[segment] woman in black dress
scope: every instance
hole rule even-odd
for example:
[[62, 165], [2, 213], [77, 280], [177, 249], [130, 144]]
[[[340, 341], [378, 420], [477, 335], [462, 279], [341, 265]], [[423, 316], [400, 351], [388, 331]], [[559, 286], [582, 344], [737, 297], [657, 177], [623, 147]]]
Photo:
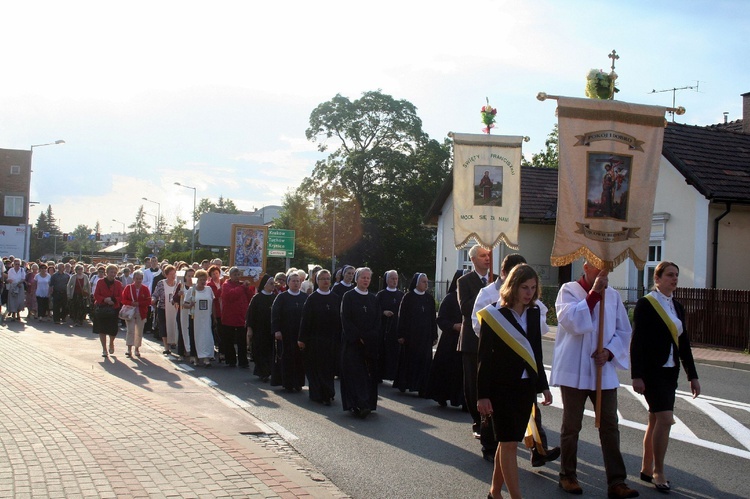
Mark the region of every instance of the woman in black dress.
[[504, 482], [512, 499], [521, 497], [518, 475], [517, 454], [518, 442], [523, 439], [538, 392], [544, 394], [544, 405], [550, 405], [552, 400], [542, 359], [541, 332], [543, 318], [535, 302], [541, 295], [538, 275], [530, 265], [522, 264], [512, 269], [500, 291], [500, 303], [490, 305], [480, 311], [481, 325], [478, 356], [477, 409], [482, 416], [483, 424], [489, 424], [494, 432], [495, 440], [499, 442], [495, 456], [495, 463], [489, 497], [500, 497]]
[[634, 313], [634, 326], [630, 349], [633, 390], [644, 395], [649, 407], [648, 426], [644, 437], [641, 480], [652, 482], [659, 492], [667, 493], [670, 489], [670, 482], [665, 478], [664, 463], [671, 426], [674, 422], [673, 415], [680, 363], [682, 361], [694, 398], [700, 394], [701, 390], [687, 332], [684, 327], [685, 313], [683, 306], [671, 296], [678, 285], [679, 267], [671, 262], [663, 261], [658, 264], [654, 272], [654, 290], [637, 302]]
[[426, 391], [432, 359], [432, 348], [437, 342], [437, 331], [435, 301], [433, 296], [427, 291], [428, 285], [428, 279], [425, 273], [416, 273], [413, 277], [408, 289], [402, 300], [399, 310], [398, 329], [398, 342], [403, 346], [400, 353], [397, 374], [392, 386], [402, 391], [417, 391], [420, 397], [424, 397]]
[[378, 354], [382, 340], [380, 333], [380, 322], [381, 312], [375, 295], [368, 291], [372, 273], [369, 268], [364, 267], [357, 270], [355, 275], [356, 287], [344, 295], [341, 305], [342, 337], [341, 364], [341, 390], [343, 409], [352, 412], [355, 416], [363, 418], [377, 408], [378, 389], [377, 368]]
[[381, 334], [383, 338], [383, 347], [380, 354], [380, 382], [384, 379], [395, 380], [397, 370], [399, 353], [401, 346], [398, 342], [397, 330], [398, 320], [398, 310], [404, 295], [398, 288], [398, 273], [394, 270], [389, 270], [384, 275], [383, 289], [378, 292], [376, 296], [382, 312], [381, 321]]
[[457, 280], [464, 275], [464, 270], [457, 270], [446, 295], [439, 308], [437, 318], [437, 324], [441, 331], [436, 351], [431, 366], [427, 392], [426, 396], [436, 401], [443, 407], [450, 403], [454, 408], [464, 404], [462, 355], [457, 349], [460, 329], [462, 322], [462, 316], [457, 297]]
[[336, 294], [331, 292], [331, 275], [328, 270], [322, 269], [317, 272], [316, 278], [318, 289], [309, 296], [303, 308], [298, 341], [298, 345], [302, 353], [308, 383], [310, 399], [328, 406], [335, 395], [334, 380], [337, 362], [335, 345], [336, 339], [341, 333], [340, 306], [341, 300]]
[[282, 385], [287, 392], [299, 392], [305, 383], [305, 376], [302, 358], [297, 342], [303, 306], [307, 298], [306, 294], [300, 292], [301, 279], [296, 272], [289, 272], [287, 279], [288, 289], [276, 297], [272, 306], [271, 329], [274, 333], [276, 352], [274, 360], [278, 366], [281, 380], [271, 379], [273, 386]]
[[258, 376], [263, 382], [267, 382], [271, 375], [272, 370], [274, 339], [271, 324], [271, 312], [276, 294], [274, 293], [275, 285], [274, 279], [269, 274], [264, 274], [259, 283], [260, 292], [254, 295], [247, 310], [246, 319], [247, 334], [251, 342], [254, 362], [254, 375]]

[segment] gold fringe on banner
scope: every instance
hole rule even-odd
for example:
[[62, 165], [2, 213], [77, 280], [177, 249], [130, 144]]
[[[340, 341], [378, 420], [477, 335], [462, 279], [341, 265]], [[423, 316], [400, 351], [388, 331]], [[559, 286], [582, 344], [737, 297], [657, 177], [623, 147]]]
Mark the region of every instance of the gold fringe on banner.
[[586, 247], [581, 247], [576, 251], [563, 256], [551, 257], [550, 260], [552, 266], [558, 267], [570, 264], [579, 259], [582, 258], [594, 265], [597, 269], [611, 271], [628, 258], [632, 260], [638, 270], [643, 270], [647, 261], [639, 259], [630, 247], [628, 248], [610, 262], [606, 262], [597, 256]]
[[467, 246], [470, 240], [474, 239], [478, 245], [487, 250], [490, 251], [496, 247], [500, 244], [503, 243], [509, 248], [515, 251], [519, 251], [519, 246], [513, 243], [508, 239], [504, 233], [501, 233], [493, 243], [491, 246], [486, 245], [479, 237], [475, 232], [472, 232], [460, 243], [456, 245], [456, 249], [461, 249]]

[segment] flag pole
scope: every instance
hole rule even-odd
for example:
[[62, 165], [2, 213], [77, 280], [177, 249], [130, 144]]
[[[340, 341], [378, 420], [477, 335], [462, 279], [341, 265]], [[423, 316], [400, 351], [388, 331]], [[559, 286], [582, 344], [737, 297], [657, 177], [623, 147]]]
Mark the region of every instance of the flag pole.
[[[547, 99], [558, 100], [561, 96], [548, 94], [544, 92], [539, 92], [536, 98], [540, 101], [544, 101]], [[680, 106], [676, 108], [672, 107], [668, 107], [664, 108], [666, 111], [673, 112], [678, 115], [682, 115], [685, 114], [686, 110], [684, 107]]]
[[[597, 365], [596, 372], [596, 392], [595, 415], [595, 427], [600, 428], [601, 417], [602, 373], [603, 366]], [[606, 286], [602, 293], [602, 297], [599, 306], [598, 336], [596, 353], [599, 355], [603, 352], [604, 325], [605, 307]]]

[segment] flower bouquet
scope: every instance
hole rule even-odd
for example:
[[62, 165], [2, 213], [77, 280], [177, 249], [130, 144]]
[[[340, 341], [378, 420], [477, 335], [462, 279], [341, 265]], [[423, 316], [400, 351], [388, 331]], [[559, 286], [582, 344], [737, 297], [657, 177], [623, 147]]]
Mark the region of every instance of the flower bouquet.
[[480, 111], [482, 121], [486, 126], [482, 130], [485, 134], [490, 134], [490, 130], [495, 127], [495, 123], [496, 119], [497, 109], [490, 106], [487, 98], [486, 97], [487, 104], [481, 108], [481, 113]]
[[587, 76], [587, 80], [585, 89], [585, 93], [587, 97], [595, 99], [611, 99], [615, 93], [620, 91], [615, 87], [614, 83], [617, 78], [617, 74], [613, 71], [609, 73], [605, 73], [603, 70], [591, 69]]

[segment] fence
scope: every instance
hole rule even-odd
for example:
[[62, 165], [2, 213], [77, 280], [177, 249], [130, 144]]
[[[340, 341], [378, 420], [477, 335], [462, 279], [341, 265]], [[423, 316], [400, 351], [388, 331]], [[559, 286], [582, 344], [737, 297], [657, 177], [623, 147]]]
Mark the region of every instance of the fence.
[[673, 295], [685, 307], [686, 315], [687, 329], [690, 333], [691, 343], [741, 350], [750, 350], [750, 291], [714, 289], [684, 288], [678, 288]]

